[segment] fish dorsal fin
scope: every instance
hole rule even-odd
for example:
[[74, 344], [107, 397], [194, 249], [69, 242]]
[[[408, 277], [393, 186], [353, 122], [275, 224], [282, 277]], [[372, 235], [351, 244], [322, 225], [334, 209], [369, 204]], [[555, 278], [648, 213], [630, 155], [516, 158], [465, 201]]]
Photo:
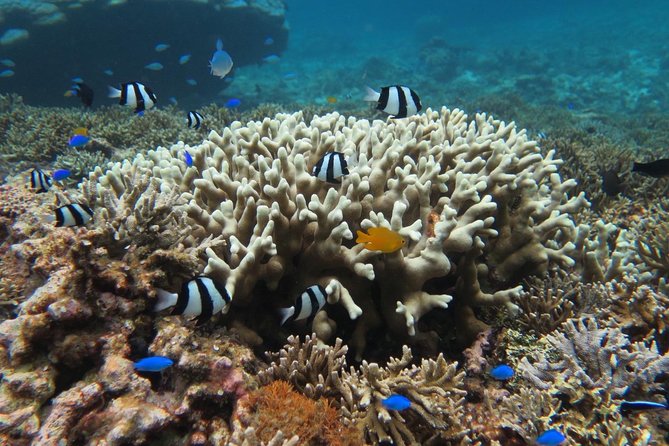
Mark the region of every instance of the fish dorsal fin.
[[224, 50], [223, 49], [223, 41], [219, 38], [218, 38], [216, 43], [216, 47], [218, 51]]

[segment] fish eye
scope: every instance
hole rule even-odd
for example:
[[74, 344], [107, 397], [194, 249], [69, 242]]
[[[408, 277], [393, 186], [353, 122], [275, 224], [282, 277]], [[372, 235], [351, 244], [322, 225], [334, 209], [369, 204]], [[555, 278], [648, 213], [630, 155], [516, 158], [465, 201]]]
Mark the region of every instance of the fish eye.
[[402, 239], [401, 243], [403, 246], [406, 242], [404, 239]]

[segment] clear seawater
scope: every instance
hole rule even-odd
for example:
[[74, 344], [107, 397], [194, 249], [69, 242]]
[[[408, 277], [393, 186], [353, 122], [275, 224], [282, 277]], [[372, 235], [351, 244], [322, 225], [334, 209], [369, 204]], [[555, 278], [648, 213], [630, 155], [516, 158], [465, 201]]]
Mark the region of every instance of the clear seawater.
[[[544, 104], [597, 113], [666, 112], [669, 95], [669, 1], [593, 0], [532, 1], [528, 0], [450, 2], [429, 0], [410, 2], [391, 0], [335, 1], [287, 0], [288, 42], [276, 42], [278, 62], [264, 63], [258, 57], [258, 40], [273, 36], [258, 26], [216, 22], [202, 5], [192, 1], [186, 13], [173, 2], [134, 0], [122, 9], [109, 7], [107, 1], [68, 11], [69, 21], [64, 26], [34, 25], [25, 14], [6, 14], [0, 25], [0, 33], [10, 28], [28, 28], [31, 37], [15, 44], [0, 46], [0, 58], [9, 57], [16, 61], [15, 76], [0, 79], [0, 93], [17, 92], [31, 105], [78, 106], [77, 102], [62, 96], [74, 77], [81, 77], [96, 89], [96, 106], [114, 104], [106, 96], [107, 86], [138, 79], [152, 86], [164, 106], [173, 96], [181, 108], [192, 108], [213, 102], [222, 104], [230, 98], [239, 98], [244, 108], [267, 102], [302, 105], [335, 103], [332, 108], [356, 108], [365, 88], [405, 83], [419, 93], [426, 107], [475, 105], [477, 98], [498, 95], [514, 95], [531, 104]], [[225, 81], [210, 76], [207, 62], [215, 48], [216, 38], [222, 35], [237, 66]], [[166, 67], [157, 73], [144, 69], [144, 65], [160, 60]], [[179, 55], [192, 52], [192, 61], [182, 66], [176, 62]], [[153, 51], [156, 43], [169, 43], [172, 47], [163, 53]], [[101, 73], [110, 67], [115, 73], [111, 76]], [[197, 80], [196, 87], [185, 83], [190, 78]], [[271, 44], [264, 51], [275, 54]]]

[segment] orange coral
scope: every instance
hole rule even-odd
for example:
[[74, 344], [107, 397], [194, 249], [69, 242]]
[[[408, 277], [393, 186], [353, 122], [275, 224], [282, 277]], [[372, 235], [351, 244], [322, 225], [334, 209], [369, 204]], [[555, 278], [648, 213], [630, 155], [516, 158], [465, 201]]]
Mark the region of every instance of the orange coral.
[[255, 417], [254, 422], [258, 438], [264, 442], [270, 441], [276, 432], [280, 430], [288, 435], [299, 435], [301, 445], [313, 445], [350, 446], [363, 444], [362, 436], [360, 432], [354, 428], [343, 426], [338, 410], [332, 406], [327, 398], [321, 398], [313, 400], [295, 391], [290, 384], [284, 381], [275, 381], [270, 384], [257, 390], [251, 395], [252, 403], [255, 408]]

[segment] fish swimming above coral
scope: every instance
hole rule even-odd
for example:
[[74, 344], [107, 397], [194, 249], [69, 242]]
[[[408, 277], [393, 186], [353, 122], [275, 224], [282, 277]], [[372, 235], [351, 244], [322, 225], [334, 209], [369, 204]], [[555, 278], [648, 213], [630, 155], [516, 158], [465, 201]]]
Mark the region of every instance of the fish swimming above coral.
[[196, 317], [197, 321], [197, 325], [201, 325], [208, 321], [213, 315], [219, 312], [224, 314], [228, 311], [231, 298], [225, 287], [221, 284], [206, 276], [198, 276], [184, 283], [179, 293], [174, 293], [158, 288], [157, 293], [158, 300], [153, 309], [156, 312], [174, 306], [171, 315], [182, 315], [188, 317]]
[[93, 102], [94, 96], [94, 92], [92, 88], [86, 84], [82, 82], [76, 82], [65, 94], [66, 97], [75, 96], [79, 98], [85, 107], [91, 107]]
[[658, 409], [663, 410], [669, 409], [669, 405], [662, 403], [651, 401], [623, 401], [620, 405], [620, 411], [623, 413], [627, 413], [635, 411], [656, 410]]
[[216, 45], [216, 50], [212, 56], [212, 59], [208, 62], [211, 69], [211, 74], [218, 77], [223, 78], [230, 72], [233, 66], [233, 62], [230, 56], [227, 52], [223, 50], [223, 43], [221, 39], [218, 39]]
[[349, 174], [348, 165], [348, 161], [345, 159], [344, 154], [337, 152], [326, 152], [321, 159], [317, 162], [312, 171], [312, 174], [319, 179], [328, 183], [336, 184], [340, 184], [342, 177]]
[[653, 161], [646, 163], [642, 163], [634, 162], [632, 169], [632, 172], [636, 172], [645, 175], [657, 178], [663, 177], [669, 175], [669, 159], [661, 159]]
[[189, 152], [185, 150], [184, 151], [184, 158], [185, 162], [188, 167], [192, 167], [193, 165], [193, 159]]
[[416, 92], [405, 86], [398, 85], [382, 87], [380, 93], [367, 86], [364, 101], [371, 102], [377, 102], [377, 109], [391, 115], [391, 118], [403, 118], [415, 115], [422, 109], [421, 101]]
[[127, 105], [133, 108], [135, 113], [139, 115], [143, 114], [144, 111], [153, 108], [157, 101], [157, 97], [149, 87], [139, 82], [129, 82], [121, 84], [120, 90], [109, 85], [109, 90], [108, 97], [113, 98], [119, 98], [119, 105]]
[[536, 446], [557, 446], [561, 445], [565, 443], [567, 439], [562, 433], [555, 429], [551, 429], [542, 433], [536, 440]]
[[391, 253], [401, 249], [405, 242], [404, 238], [400, 234], [385, 227], [372, 227], [367, 230], [367, 234], [359, 230], [357, 232], [356, 243], [363, 243], [365, 248], [372, 251], [381, 251], [385, 253]]
[[398, 394], [394, 394], [384, 399], [381, 402], [384, 407], [388, 410], [392, 410], [399, 411], [405, 410], [411, 407], [411, 402], [407, 397]]
[[67, 169], [58, 169], [52, 172], [52, 176], [55, 181], [62, 181], [66, 179], [71, 175], [71, 171]]
[[142, 372], [161, 372], [167, 368], [173, 365], [174, 362], [169, 358], [162, 356], [149, 356], [141, 359], [134, 363], [135, 370]]
[[624, 191], [624, 184], [622, 180], [618, 174], [619, 169], [610, 169], [601, 172], [602, 184], [602, 190], [606, 195], [611, 197], [616, 196], [620, 194]]
[[490, 376], [497, 380], [504, 381], [511, 379], [514, 375], [514, 369], [509, 366], [505, 364], [501, 364], [490, 370]]
[[50, 216], [46, 217], [46, 221], [56, 221], [55, 227], [65, 227], [82, 226], [92, 219], [93, 215], [94, 215], [92, 209], [85, 205], [77, 203], [74, 203], [66, 205], [60, 207], [55, 210], [55, 216]]
[[52, 185], [51, 178], [40, 169], [32, 169], [30, 176], [30, 185], [33, 190], [37, 193], [44, 193], [48, 191]]
[[310, 322], [325, 304], [327, 295], [326, 290], [320, 285], [312, 285], [299, 295], [293, 307], [279, 309], [281, 317], [281, 325], [283, 325], [289, 320], [294, 321], [306, 319]]
[[194, 111], [189, 111], [187, 114], [186, 122], [188, 127], [190, 128], [199, 129], [201, 125], [204, 120], [204, 116], [199, 113], [200, 112]]

